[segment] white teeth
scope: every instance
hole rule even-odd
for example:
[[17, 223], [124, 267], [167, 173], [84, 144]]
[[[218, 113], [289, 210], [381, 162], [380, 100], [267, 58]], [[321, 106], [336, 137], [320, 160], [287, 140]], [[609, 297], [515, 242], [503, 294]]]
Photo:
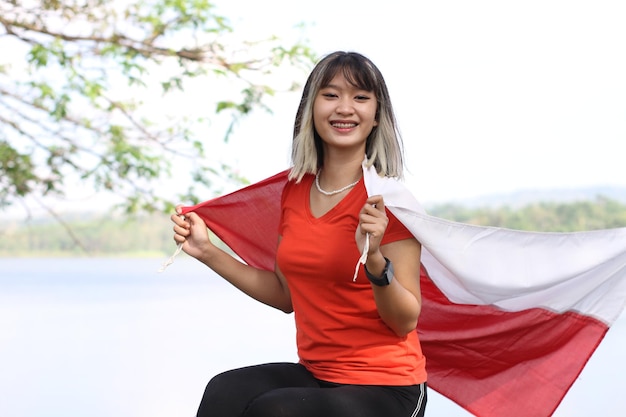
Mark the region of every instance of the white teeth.
[[335, 122], [331, 124], [334, 126], [332, 127], [341, 128], [352, 128], [356, 126], [356, 124], [354, 123], [339, 123]]

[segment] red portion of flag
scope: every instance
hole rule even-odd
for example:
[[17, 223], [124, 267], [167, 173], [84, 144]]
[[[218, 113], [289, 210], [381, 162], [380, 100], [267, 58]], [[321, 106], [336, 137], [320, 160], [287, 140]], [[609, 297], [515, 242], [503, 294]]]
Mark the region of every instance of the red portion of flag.
[[277, 246], [279, 221], [282, 190], [287, 181], [288, 171], [284, 171], [262, 181], [221, 197], [190, 207], [184, 207], [182, 214], [193, 211], [199, 215], [213, 232], [248, 264], [257, 267], [270, 270], [274, 270], [275, 257]]
[[[477, 416], [484, 417], [547, 417], [553, 413], [608, 330], [605, 324], [592, 318], [572, 312], [558, 314], [539, 308], [515, 312], [505, 312], [491, 306], [462, 305], [451, 303], [434, 284], [424, 269], [421, 280], [423, 303], [418, 329], [427, 364], [429, 386]], [[193, 211], [200, 215], [211, 230], [248, 264], [270, 270], [274, 268], [280, 213], [281, 192], [287, 180], [287, 170], [230, 194], [184, 209], [182, 214]]]
[[551, 416], [608, 330], [605, 324], [589, 317], [571, 312], [558, 314], [539, 308], [515, 312], [507, 312], [488, 306], [465, 305], [453, 304], [444, 296], [424, 272], [421, 279], [423, 306], [418, 325], [418, 331], [426, 359], [429, 386], [477, 416], [538, 417]]

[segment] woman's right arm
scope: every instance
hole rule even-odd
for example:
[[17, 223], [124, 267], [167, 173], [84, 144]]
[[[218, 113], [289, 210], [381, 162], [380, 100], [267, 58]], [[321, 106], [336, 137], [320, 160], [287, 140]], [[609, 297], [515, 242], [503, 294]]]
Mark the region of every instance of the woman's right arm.
[[172, 215], [171, 218], [174, 224], [174, 239], [178, 244], [182, 244], [182, 250], [189, 255], [199, 260], [244, 293], [263, 303], [288, 313], [293, 312], [290, 294], [284, 277], [277, 266], [274, 271], [262, 270], [248, 265], [236, 259], [212, 243], [209, 238], [208, 230], [204, 222], [196, 213], [191, 212], [186, 214], [184, 218], [178, 215]]

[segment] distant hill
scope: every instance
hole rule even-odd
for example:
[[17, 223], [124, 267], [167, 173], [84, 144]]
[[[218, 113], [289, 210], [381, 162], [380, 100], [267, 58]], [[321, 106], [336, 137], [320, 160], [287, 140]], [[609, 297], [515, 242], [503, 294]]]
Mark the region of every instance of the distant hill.
[[513, 208], [517, 208], [539, 202], [567, 203], [581, 201], [594, 201], [599, 197], [603, 197], [623, 203], [626, 203], [626, 187], [613, 187], [609, 186], [601, 187], [574, 188], [542, 189], [532, 189], [520, 190], [509, 193], [490, 194], [473, 198], [426, 204], [427, 208], [440, 205], [443, 203], [451, 203], [471, 208], [480, 207], [488, 207], [493, 208], [507, 206]]

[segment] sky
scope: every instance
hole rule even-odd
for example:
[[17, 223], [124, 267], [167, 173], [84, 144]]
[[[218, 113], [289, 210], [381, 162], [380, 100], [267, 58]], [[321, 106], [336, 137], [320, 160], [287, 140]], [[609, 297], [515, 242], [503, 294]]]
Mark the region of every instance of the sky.
[[[298, 2], [241, 0], [237, 1], [215, 0], [217, 13], [229, 18], [235, 36], [246, 41], [277, 35], [286, 45], [304, 38], [319, 57], [336, 50], [357, 51], [371, 58], [383, 73], [389, 89], [405, 147], [407, 185], [422, 204], [469, 200], [483, 196], [532, 190], [571, 189], [598, 186], [626, 187], [626, 170], [622, 156], [626, 138], [626, 38], [626, 3], [620, 0], [532, 0], [521, 2], [490, 0], [455, 0], [411, 2], [392, 0], [383, 3], [367, 0]], [[227, 145], [211, 145], [209, 151], [253, 183], [288, 168], [294, 116], [301, 92], [279, 94], [269, 102], [273, 114], [258, 111], [242, 121]], [[51, 204], [55, 208], [95, 207], [114, 200], [110, 194], [101, 195], [68, 181], [69, 199]], [[191, 181], [188, 165], [177, 166], [173, 180], [162, 183], [165, 198], [172, 198]], [[184, 92], [184, 102], [197, 109], [213, 110], [210, 88], [191, 88]], [[178, 103], [147, 98], [163, 113], [180, 111]], [[218, 129], [206, 136], [222, 137], [224, 130], [217, 122]], [[306, 72], [299, 81], [304, 84]]]
[[[271, 33], [289, 39], [294, 36], [294, 24], [305, 23], [304, 33], [319, 56], [337, 50], [358, 51], [371, 58], [382, 71], [389, 88], [406, 149], [407, 182], [421, 202], [458, 200], [496, 193], [509, 193], [517, 190], [585, 187], [590, 186], [626, 186], [626, 170], [622, 155], [626, 137], [626, 19], [626, 3], [619, 1], [464, 1], [408, 2], [391, 0], [383, 3], [363, 0], [297, 2], [270, 1], [218, 2], [218, 10], [230, 17], [236, 31], [258, 37]], [[259, 180], [288, 166], [292, 125], [300, 92], [277, 103], [272, 116], [257, 115], [240, 126], [229, 148], [231, 160], [252, 180]]]

